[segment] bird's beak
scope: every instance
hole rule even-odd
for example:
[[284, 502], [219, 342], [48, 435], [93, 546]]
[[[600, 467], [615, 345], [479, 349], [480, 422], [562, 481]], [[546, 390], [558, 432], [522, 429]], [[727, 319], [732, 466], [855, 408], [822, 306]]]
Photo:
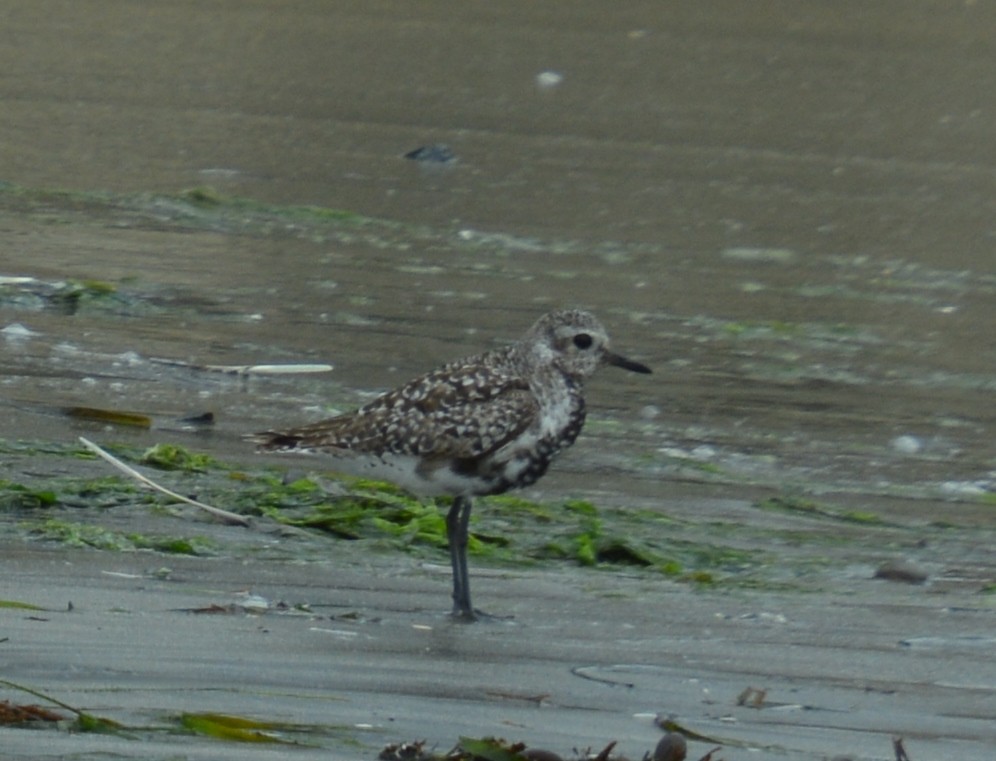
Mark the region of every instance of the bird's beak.
[[608, 351], [603, 353], [603, 359], [607, 364], [618, 367], [633, 372], [648, 374], [652, 373], [651, 369], [644, 365]]

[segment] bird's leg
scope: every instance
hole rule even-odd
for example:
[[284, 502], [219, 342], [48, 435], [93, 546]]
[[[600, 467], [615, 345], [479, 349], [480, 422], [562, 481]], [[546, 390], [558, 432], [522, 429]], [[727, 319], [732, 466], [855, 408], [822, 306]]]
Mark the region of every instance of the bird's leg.
[[446, 518], [447, 534], [453, 574], [453, 616], [470, 621], [476, 620], [477, 616], [471, 604], [467, 560], [468, 527], [473, 501], [468, 497], [459, 496], [455, 498]]

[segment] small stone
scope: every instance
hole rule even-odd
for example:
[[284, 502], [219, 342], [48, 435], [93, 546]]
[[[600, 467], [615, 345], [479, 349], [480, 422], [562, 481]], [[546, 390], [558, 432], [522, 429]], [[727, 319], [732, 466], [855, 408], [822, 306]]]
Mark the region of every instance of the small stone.
[[563, 75], [557, 72], [549, 70], [541, 72], [536, 76], [536, 84], [541, 89], [549, 89], [558, 86], [563, 80]]
[[23, 340], [38, 334], [23, 325], [19, 323], [12, 323], [0, 330], [0, 333], [8, 340], [14, 341]]
[[702, 444], [695, 447], [689, 453], [691, 459], [699, 461], [708, 461], [714, 459], [716, 456], [716, 452], [715, 448], [709, 445]]
[[928, 578], [928, 574], [921, 569], [905, 561], [900, 560], [896, 561], [890, 561], [877, 568], [873, 578], [912, 584], [922, 584], [926, 582]]
[[447, 145], [443, 144], [430, 144], [432, 145], [422, 146], [404, 154], [404, 158], [420, 162], [432, 164], [449, 164], [457, 162], [457, 157]]
[[667, 734], [660, 740], [655, 749], [653, 755], [653, 761], [682, 761], [686, 758], [687, 752], [687, 744], [685, 739], [682, 735], [672, 732]]
[[528, 748], [519, 754], [530, 761], [562, 761], [562, 757], [556, 753], [544, 749], [534, 748]]
[[742, 261], [751, 262], [787, 263], [795, 259], [795, 254], [792, 250], [781, 248], [737, 247], [731, 247], [723, 250], [721, 254], [723, 258]]
[[923, 443], [919, 438], [911, 435], [902, 435], [896, 437], [891, 441], [891, 445], [894, 450], [902, 454], [912, 455], [920, 452], [923, 448]]

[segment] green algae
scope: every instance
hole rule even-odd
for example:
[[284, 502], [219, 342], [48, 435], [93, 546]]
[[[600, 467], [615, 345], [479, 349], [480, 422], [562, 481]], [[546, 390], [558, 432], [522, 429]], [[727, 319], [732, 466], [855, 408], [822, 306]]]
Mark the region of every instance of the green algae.
[[22, 484], [0, 479], [0, 511], [33, 510], [50, 507], [58, 503], [59, 499], [57, 493], [50, 489], [35, 489]]
[[[657, 511], [603, 508], [588, 500], [536, 502], [515, 494], [477, 499], [471, 523], [468, 552], [473, 556], [507, 566], [523, 566], [554, 561], [601, 569], [637, 569], [698, 582], [712, 582], [758, 563], [745, 553], [714, 543], [705, 544], [667, 535], [678, 523]], [[247, 472], [200, 453], [171, 444], [159, 444], [141, 451], [130, 447], [112, 447], [121, 460], [173, 472], [172, 486], [182, 489], [187, 479], [197, 479], [196, 489], [202, 500], [242, 514], [261, 517], [284, 525], [329, 535], [335, 540], [367, 542], [384, 549], [399, 550], [421, 555], [445, 553], [448, 546], [445, 516], [450, 500], [424, 501], [413, 498], [392, 484], [365, 479], [343, 478], [327, 487], [311, 477], [285, 482], [278, 472], [269, 471]], [[37, 521], [22, 519], [21, 526], [35, 539], [109, 551], [151, 550], [168, 554], [204, 555], [225, 551], [217, 538], [127, 532], [101, 525], [98, 514], [88, 514], [88, 521], [70, 520], [58, 511], [91, 507], [110, 508], [140, 505], [154, 510], [165, 502], [117, 476], [91, 479], [62, 479], [42, 486], [0, 483], [0, 502], [43, 514]]]
[[[258, 546], [262, 535], [213, 526], [209, 539], [179, 531], [124, 531], [110, 523], [120, 521], [118, 510], [141, 510], [149, 518], [180, 519], [171, 502], [117, 476], [69, 477], [0, 482], [0, 504], [17, 516], [17, 526], [24, 538], [120, 552], [146, 551], [187, 555], [261, 553], [304, 561], [326, 557], [325, 542], [349, 541], [363, 544], [374, 552], [404, 552], [420, 558], [445, 559], [447, 551], [446, 516], [451, 500], [426, 501], [414, 498], [390, 483], [347, 477], [309, 477], [287, 481], [278, 469], [247, 470], [182, 447], [162, 445], [150, 448], [164, 456], [163, 465], [169, 468], [169, 486], [183, 493], [197, 493], [200, 500], [261, 521], [265, 533], [267, 524], [287, 526], [300, 541]], [[470, 526], [468, 554], [493, 565], [520, 568], [565, 564], [601, 572], [620, 572], [664, 576], [677, 582], [723, 588], [805, 590], [836, 571], [835, 548], [843, 543], [879, 548], [902, 541], [904, 529], [861, 505], [839, 506], [797, 493], [775, 495], [753, 503], [759, 512], [788, 515], [790, 521], [775, 525], [674, 518], [657, 508], [606, 507], [588, 499], [534, 501], [516, 493], [476, 499]], [[47, 452], [74, 459], [82, 455], [76, 447], [0, 441], [0, 451], [27, 453]], [[111, 448], [123, 460], [140, 466], [151, 449], [118, 445]], [[804, 554], [821, 545], [831, 550], [815, 558]], [[88, 462], [74, 465], [100, 473], [101, 464]], [[831, 524], [854, 525], [856, 532], [841, 533]], [[801, 550], [785, 556], [782, 547]]]
[[[514, 494], [476, 499], [469, 540], [469, 555], [514, 568], [558, 561], [600, 570], [623, 569], [640, 570], [694, 583], [720, 583], [761, 562], [749, 554], [715, 542], [701, 543], [668, 535], [681, 524], [655, 510], [604, 509], [590, 500], [535, 502]], [[328, 487], [309, 477], [286, 482], [274, 471], [246, 472], [209, 457], [172, 445], [160, 445], [143, 451], [119, 446], [113, 449], [122, 460], [170, 468], [182, 482], [195, 477], [201, 499], [247, 515], [254, 515], [288, 526], [329, 535], [334, 540], [366, 542], [385, 551], [404, 551], [421, 556], [446, 554], [447, 542], [445, 516], [450, 500], [420, 501], [391, 484], [363, 479], [344, 478]], [[22, 520], [20, 525], [35, 539], [109, 551], [150, 551], [196, 555], [225, 552], [225, 539], [128, 532], [100, 525], [99, 514], [88, 513], [87, 522], [67, 519], [63, 514], [52, 514], [36, 521]], [[36, 491], [44, 496], [27, 502], [49, 512], [66, 508], [143, 506], [154, 511], [162, 501], [116, 476], [96, 479], [65, 479], [45, 490], [18, 484], [5, 494], [25, 500]]]
[[29, 528], [30, 534], [42, 540], [58, 542], [73, 547], [88, 547], [101, 550], [120, 551], [152, 550], [163, 553], [201, 556], [214, 554], [214, 542], [204, 537], [187, 537], [149, 536], [133, 532], [123, 532], [95, 525], [50, 518]]
[[0, 600], [0, 609], [16, 609], [38, 611], [46, 610], [45, 608], [33, 604], [20, 601], [10, 600]]
[[49, 511], [58, 508], [107, 508], [135, 501], [138, 490], [133, 483], [114, 476], [97, 478], [51, 478], [41, 487], [0, 479], [0, 513], [7, 512], [27, 513]]
[[884, 525], [882, 518], [871, 511], [842, 509], [808, 498], [788, 495], [790, 496], [774, 496], [757, 502], [755, 506], [760, 509], [805, 515], [810, 517], [870, 525]]
[[155, 467], [162, 470], [176, 470], [188, 472], [205, 472], [210, 468], [221, 468], [220, 463], [207, 454], [193, 452], [186, 448], [177, 445], [160, 443], [151, 447], [144, 452], [139, 460], [140, 464]]
[[180, 726], [192, 733], [223, 740], [251, 743], [275, 743], [280, 744], [290, 742], [279, 736], [278, 732], [287, 726], [278, 723], [225, 714], [211, 713], [182, 713], [178, 719]]
[[[109, 718], [84, 711], [36, 688], [0, 678], [0, 686], [30, 695], [70, 714], [72, 719], [36, 705], [31, 706], [33, 716], [42, 717], [51, 728], [72, 733], [112, 734], [125, 739], [139, 741], [158, 734], [188, 733], [230, 742], [302, 746], [314, 744], [314, 737], [332, 737], [353, 747], [358, 744], [351, 734], [351, 728], [335, 725], [322, 725], [260, 719], [210, 711], [188, 712], [168, 716], [158, 723], [145, 726], [128, 726]], [[36, 732], [39, 728], [39, 721], [4, 724], [5, 729], [16, 727], [29, 727]]]
[[112, 720], [94, 715], [76, 708], [52, 696], [31, 687], [0, 678], [0, 684], [17, 691], [26, 693], [68, 711], [75, 716], [75, 720], [67, 727], [71, 731], [91, 733], [113, 734], [127, 736], [124, 732], [125, 727], [119, 723]]

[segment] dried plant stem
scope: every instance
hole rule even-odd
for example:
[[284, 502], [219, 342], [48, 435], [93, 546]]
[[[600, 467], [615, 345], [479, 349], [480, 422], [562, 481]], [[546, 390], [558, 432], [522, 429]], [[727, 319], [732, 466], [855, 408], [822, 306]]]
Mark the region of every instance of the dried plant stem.
[[121, 461], [94, 443], [83, 437], [79, 437], [79, 441], [88, 449], [124, 473], [135, 479], [147, 487], [153, 489], [181, 502], [191, 505], [207, 512], [226, 523], [232, 525], [250, 526], [250, 521], [246, 517], [193, 500], [170, 490], [156, 483], [141, 473]]

